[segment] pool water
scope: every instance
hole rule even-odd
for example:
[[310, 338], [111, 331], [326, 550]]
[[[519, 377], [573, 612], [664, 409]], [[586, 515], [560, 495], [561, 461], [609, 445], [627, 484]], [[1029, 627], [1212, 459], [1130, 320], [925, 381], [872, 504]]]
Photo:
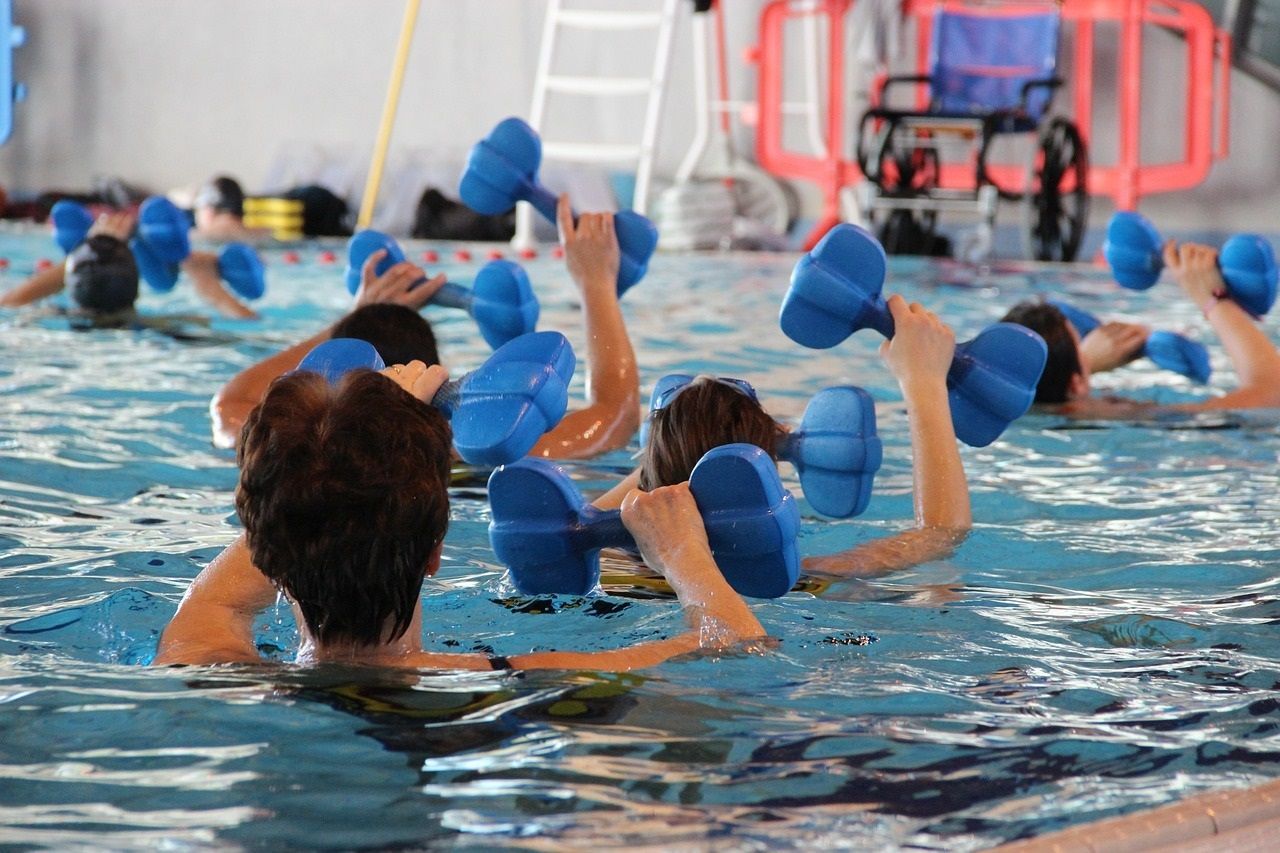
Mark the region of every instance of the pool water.
[[[146, 669], [159, 634], [192, 576], [236, 535], [234, 458], [209, 444], [208, 398], [231, 373], [334, 320], [347, 302], [340, 271], [307, 246], [297, 266], [268, 251], [270, 281], [261, 323], [217, 321], [177, 339], [154, 331], [70, 331], [55, 314], [0, 310], [0, 843], [37, 847], [412, 847], [435, 846], [769, 848], [782, 846], [979, 848], [1220, 788], [1247, 786], [1280, 776], [1280, 582], [1280, 421], [1269, 412], [1107, 425], [1028, 415], [989, 448], [962, 450], [973, 493], [975, 530], [951, 558], [887, 576], [752, 604], [778, 645], [769, 651], [684, 659], [632, 675], [392, 673], [282, 666]], [[867, 331], [829, 351], [805, 351], [782, 336], [775, 317], [795, 256], [657, 257], [648, 278], [626, 295], [625, 310], [642, 366], [642, 394], [665, 372], [708, 372], [751, 379], [774, 415], [793, 420], [820, 387], [853, 381], [875, 396], [886, 458], [867, 514], [834, 522], [803, 508], [802, 553], [825, 554], [907, 528], [911, 514], [909, 446], [902, 400]], [[676, 631], [683, 624], [672, 600], [624, 585], [590, 598], [522, 598], [513, 593], [488, 547], [484, 471], [459, 476], [441, 573], [426, 585], [425, 648], [510, 653], [557, 647], [607, 648]], [[889, 287], [938, 310], [965, 340], [1024, 296], [1064, 293], [1083, 307], [1206, 335], [1207, 328], [1167, 283], [1143, 294], [1118, 290], [1098, 268], [1003, 265], [985, 268], [894, 258]], [[574, 290], [559, 261], [544, 257], [526, 264], [544, 309], [539, 328], [560, 328], [585, 353]], [[1181, 378], [1138, 363], [1096, 384], [1158, 400], [1193, 399], [1200, 391]], [[487, 351], [465, 316], [429, 308], [454, 371], [480, 363]], [[46, 235], [0, 234], [0, 287], [13, 287], [52, 246]], [[630, 468], [635, 447], [567, 467], [587, 492], [602, 490]], [[297, 634], [283, 606], [258, 620], [263, 654], [284, 661]], [[203, 312], [183, 286], [141, 303], [153, 315]], [[1230, 387], [1230, 369], [1215, 343], [1213, 389]], [[447, 262], [441, 267], [463, 282], [479, 265]]]

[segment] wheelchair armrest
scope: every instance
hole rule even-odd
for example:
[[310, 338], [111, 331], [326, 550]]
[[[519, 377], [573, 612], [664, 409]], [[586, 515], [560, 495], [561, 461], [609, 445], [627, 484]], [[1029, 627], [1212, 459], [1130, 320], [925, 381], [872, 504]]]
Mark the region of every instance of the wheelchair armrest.
[[1064, 84], [1064, 79], [1057, 77], [1032, 80], [1024, 83], [1021, 89], [1018, 108], [1025, 113], [1030, 94], [1033, 90], [1040, 88], [1049, 89], [1051, 93]]
[[879, 90], [876, 105], [883, 107], [890, 86], [896, 83], [927, 84], [932, 91], [932, 75], [893, 75], [886, 78], [882, 83]]

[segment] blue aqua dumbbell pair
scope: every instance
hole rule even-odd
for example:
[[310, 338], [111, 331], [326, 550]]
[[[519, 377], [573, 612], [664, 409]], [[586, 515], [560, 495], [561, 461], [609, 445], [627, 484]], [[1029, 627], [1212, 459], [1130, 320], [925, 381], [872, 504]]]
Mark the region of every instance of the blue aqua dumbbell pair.
[[[451, 421], [455, 447], [463, 459], [472, 464], [492, 466], [511, 462], [527, 454], [542, 434], [556, 425], [565, 415], [568, 387], [577, 363], [570, 343], [560, 333], [547, 331], [522, 335], [499, 347], [481, 367], [443, 385], [431, 402]], [[360, 339], [336, 338], [318, 345], [299, 363], [297, 370], [317, 372], [332, 383], [352, 369], [382, 370], [386, 365], [374, 346]]]
[[[586, 502], [564, 469], [543, 460], [526, 459], [496, 470], [488, 481], [491, 510], [490, 540], [496, 555], [509, 569], [512, 582], [524, 594], [588, 594], [599, 582], [599, 551], [606, 547], [635, 545], [617, 510], [599, 510]], [[787, 594], [799, 578], [798, 534], [800, 519], [796, 501], [782, 485], [774, 460], [760, 448], [747, 444], [732, 444], [712, 449], [694, 466], [688, 485], [702, 517], [714, 559], [729, 584], [742, 595], [769, 599]], [[851, 386], [825, 388], [810, 401], [799, 426], [785, 437], [777, 453], [796, 467], [805, 496], [816, 511], [836, 518], [861, 514], [869, 503], [874, 475], [882, 461], [882, 445], [876, 433], [874, 402], [864, 390]], [[658, 381], [652, 396], [651, 410], [657, 409], [695, 378], [686, 374], [672, 374]], [[755, 390], [738, 381], [745, 394]]]
[[[1267, 240], [1255, 234], [1240, 234], [1229, 237], [1219, 252], [1218, 263], [1230, 297], [1252, 316], [1260, 317], [1270, 310], [1277, 297], [1278, 270], [1273, 249]], [[1163, 269], [1163, 240], [1150, 221], [1135, 212], [1120, 211], [1114, 214], [1108, 224], [1103, 253], [1118, 284], [1128, 289], [1146, 290], [1156, 283]]]
[[[552, 223], [556, 222], [556, 197], [538, 181], [542, 153], [540, 138], [530, 126], [519, 118], [511, 117], [504, 120], [471, 149], [459, 190], [462, 201], [478, 213], [492, 216], [506, 213], [519, 201], [527, 201]], [[618, 278], [619, 296], [643, 277], [658, 241], [658, 233], [652, 222], [637, 212], [623, 210], [614, 215], [614, 226], [621, 254]]]
[[[180, 265], [191, 253], [188, 231], [190, 226], [187, 216], [169, 200], [160, 196], [151, 196], [144, 201], [139, 210], [137, 230], [129, 244], [136, 260], [141, 278], [156, 292], [170, 292], [176, 284]], [[250, 300], [260, 298], [265, 292], [265, 269], [256, 251], [250, 246], [240, 243], [229, 243], [220, 250], [218, 257], [218, 273], [238, 295]], [[54, 204], [50, 212], [55, 240], [64, 253], [69, 253], [85, 239], [95, 219], [86, 207], [74, 201], [63, 200]]]
[[[1177, 333], [1161, 330], [1150, 332], [1143, 346], [1142, 355], [1160, 367], [1180, 374], [1202, 384], [1207, 382], [1212, 374], [1208, 350], [1201, 344]], [[1075, 329], [1082, 339], [1101, 324], [1099, 318], [1087, 311], [1060, 300], [1050, 299], [1048, 303], [1059, 309]]]
[[[891, 339], [895, 325], [882, 294], [888, 263], [881, 244], [868, 231], [848, 223], [834, 227], [795, 267], [780, 312], [780, 327], [789, 338], [809, 348], [830, 348], [860, 329], [872, 328]], [[988, 327], [972, 340], [958, 344], [946, 379], [952, 418], [957, 438], [970, 446], [984, 447], [999, 437], [1011, 422], [1026, 413], [1034, 400], [1036, 387], [1047, 360], [1047, 348], [1042, 338], [1025, 326], [999, 322]]]
[[[534, 331], [541, 308], [524, 271], [518, 264], [500, 259], [491, 261], [477, 272], [471, 289], [449, 281], [430, 299], [430, 304], [463, 310], [472, 316], [486, 342], [495, 349], [519, 336]], [[373, 271], [379, 276], [406, 259], [404, 252], [393, 238], [379, 231], [368, 229], [356, 233], [348, 243], [348, 263], [345, 274], [347, 291], [354, 295], [360, 287], [363, 266], [374, 252], [384, 250], [386, 254]]]

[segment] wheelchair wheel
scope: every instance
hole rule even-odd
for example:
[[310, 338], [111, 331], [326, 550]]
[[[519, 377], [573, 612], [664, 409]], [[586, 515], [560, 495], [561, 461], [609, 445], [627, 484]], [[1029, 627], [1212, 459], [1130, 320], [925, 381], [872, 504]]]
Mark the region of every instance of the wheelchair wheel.
[[1040, 261], [1073, 261], [1078, 253], [1085, 231], [1089, 203], [1087, 185], [1088, 160], [1084, 143], [1075, 125], [1066, 119], [1059, 117], [1054, 119], [1041, 131], [1038, 147], [1030, 167], [1024, 204], [1024, 243], [1027, 254]]

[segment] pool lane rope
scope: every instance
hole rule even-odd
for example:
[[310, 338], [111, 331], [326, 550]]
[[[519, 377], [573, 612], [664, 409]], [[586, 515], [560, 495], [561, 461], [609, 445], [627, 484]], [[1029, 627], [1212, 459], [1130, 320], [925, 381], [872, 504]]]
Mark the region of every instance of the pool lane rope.
[[409, 56], [420, 0], [407, 0], [397, 49], [378, 134], [358, 218], [358, 227], [367, 228], [371, 223], [396, 114], [405, 70]]

